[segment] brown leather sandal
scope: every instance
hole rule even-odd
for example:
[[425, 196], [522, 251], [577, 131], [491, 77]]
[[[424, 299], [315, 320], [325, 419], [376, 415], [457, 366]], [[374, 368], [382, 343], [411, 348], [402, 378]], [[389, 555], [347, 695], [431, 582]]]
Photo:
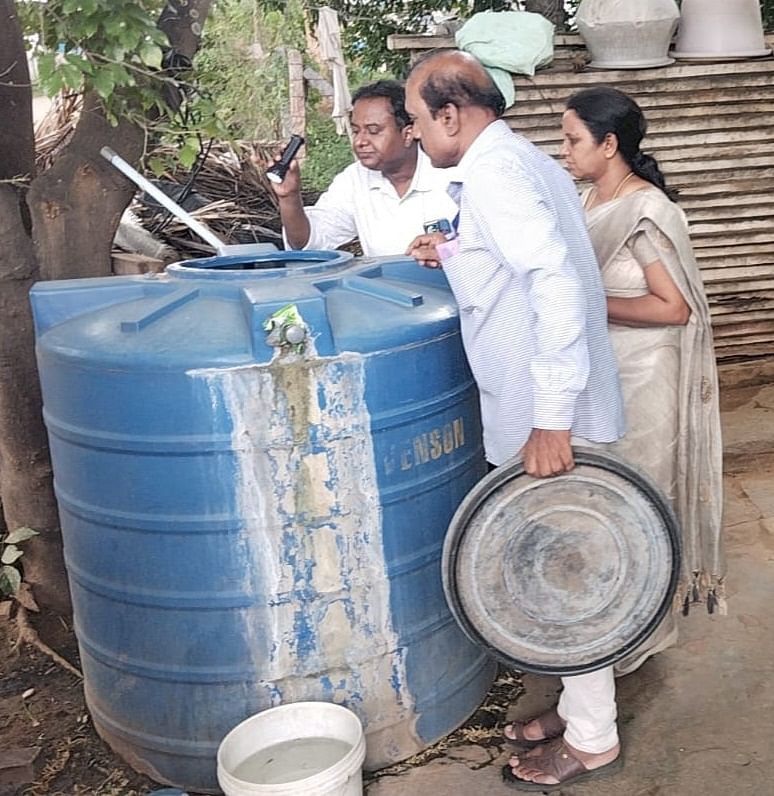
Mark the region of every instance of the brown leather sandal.
[[[562, 736], [566, 726], [564, 721], [559, 715], [555, 706], [539, 716], [523, 721], [517, 721], [506, 725], [503, 729], [503, 735], [506, 741], [525, 749], [531, 749], [544, 743], [549, 740]], [[536, 720], [544, 734], [543, 738], [535, 740], [524, 737], [524, 728]]]
[[575, 757], [562, 738], [557, 738], [545, 745], [542, 755], [524, 759], [530, 761], [532, 767], [558, 780], [556, 784], [545, 784], [523, 779], [514, 774], [511, 766], [507, 763], [502, 770], [502, 777], [506, 784], [518, 790], [549, 793], [563, 788], [569, 785], [606, 776], [622, 768], [623, 760], [621, 754], [612, 762], [594, 769], [587, 769], [582, 762]]

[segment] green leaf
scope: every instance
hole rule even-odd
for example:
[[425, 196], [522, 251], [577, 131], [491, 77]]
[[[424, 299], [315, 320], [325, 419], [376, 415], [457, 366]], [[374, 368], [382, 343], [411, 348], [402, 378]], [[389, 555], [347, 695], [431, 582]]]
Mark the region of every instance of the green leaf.
[[113, 92], [115, 85], [112, 73], [106, 68], [100, 68], [93, 76], [92, 81], [94, 88], [102, 99], [107, 100]]
[[139, 55], [143, 63], [147, 66], [154, 69], [161, 69], [163, 52], [160, 47], [150, 41], [144, 41], [139, 49]]
[[6, 544], [0, 557], [0, 561], [4, 564], [8, 565], [12, 564], [16, 561], [23, 555], [23, 551], [13, 544]]
[[92, 64], [88, 61], [86, 56], [81, 53], [69, 53], [64, 56], [64, 60], [66, 64], [76, 68], [80, 71], [84, 73], [90, 74], [93, 70]]
[[60, 67], [60, 71], [64, 85], [68, 88], [74, 91], [80, 90], [83, 82], [83, 73], [79, 67], [72, 64], [64, 64]]
[[134, 25], [139, 22], [142, 26], [151, 27], [155, 24], [148, 11], [142, 8], [136, 3], [125, 3], [121, 13], [124, 18], [128, 20], [131, 20]]
[[16, 568], [9, 566], [3, 566], [0, 570], [0, 594], [11, 595], [15, 595], [19, 589], [21, 584], [21, 576], [19, 572]]
[[39, 79], [43, 84], [50, 79], [55, 69], [55, 53], [51, 52], [47, 52], [40, 55], [37, 60], [38, 72]]
[[111, 37], [117, 37], [126, 25], [125, 21], [120, 14], [114, 14], [104, 21], [103, 26], [106, 33]]
[[196, 148], [192, 147], [187, 144], [182, 147], [179, 152], [179, 159], [182, 166], [189, 169], [195, 163], [199, 153], [198, 142]]
[[62, 73], [58, 71], [49, 76], [49, 78], [45, 81], [40, 81], [42, 86], [50, 97], [55, 95], [60, 92], [64, 85]]
[[7, 544], [18, 544], [40, 534], [39, 532], [29, 527], [19, 527], [7, 535], [3, 541]]
[[92, 75], [95, 70], [95, 65], [90, 61], [84, 58], [81, 58], [78, 64], [78, 68], [86, 75]]
[[159, 29], [154, 27], [153, 29], [148, 32], [148, 36], [158, 45], [162, 47], [166, 47], [169, 46], [169, 39], [166, 33]]
[[105, 53], [106, 57], [115, 62], [119, 63], [123, 61], [126, 55], [126, 48], [117, 42], [113, 42], [105, 47]]
[[119, 33], [118, 40], [126, 51], [135, 51], [140, 43], [142, 38], [142, 33], [132, 28], [124, 28]]
[[148, 161], [147, 165], [156, 178], [160, 178], [164, 174], [166, 170], [166, 166], [165, 161], [158, 157], [150, 157]]
[[89, 39], [97, 33], [100, 23], [99, 19], [95, 16], [90, 16], [83, 19], [80, 24], [80, 31], [84, 39]]
[[120, 64], [112, 64], [104, 67], [109, 70], [115, 86], [130, 85], [133, 83], [133, 78], [131, 72], [124, 66]]

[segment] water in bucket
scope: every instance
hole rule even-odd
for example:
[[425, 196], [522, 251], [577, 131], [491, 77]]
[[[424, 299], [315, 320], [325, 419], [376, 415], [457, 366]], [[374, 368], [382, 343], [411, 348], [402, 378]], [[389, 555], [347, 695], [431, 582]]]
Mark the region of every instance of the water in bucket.
[[342, 759], [353, 748], [352, 744], [335, 738], [323, 737], [309, 737], [284, 741], [259, 750], [242, 761], [234, 770], [234, 776], [243, 781], [258, 784], [278, 784], [291, 782], [313, 776], [329, 768]]
[[226, 796], [363, 796], [361, 768], [365, 757], [365, 740], [361, 723], [355, 714], [343, 706], [322, 702], [286, 703], [250, 716], [228, 733], [219, 746], [217, 758], [218, 783]]

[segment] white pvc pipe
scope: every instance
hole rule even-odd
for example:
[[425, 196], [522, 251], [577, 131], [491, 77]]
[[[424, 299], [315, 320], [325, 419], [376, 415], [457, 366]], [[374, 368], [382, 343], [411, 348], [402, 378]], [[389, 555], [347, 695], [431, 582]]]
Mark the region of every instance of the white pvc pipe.
[[136, 170], [109, 147], [103, 147], [100, 151], [101, 155], [138, 186], [151, 196], [215, 249], [220, 256], [228, 253], [228, 247], [208, 228], [194, 218], [179, 205]]

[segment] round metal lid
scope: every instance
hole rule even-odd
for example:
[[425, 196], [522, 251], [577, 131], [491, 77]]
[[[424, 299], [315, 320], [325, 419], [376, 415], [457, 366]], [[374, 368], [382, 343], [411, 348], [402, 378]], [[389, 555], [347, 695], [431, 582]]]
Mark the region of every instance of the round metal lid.
[[520, 461], [497, 468], [471, 490], [452, 519], [443, 549], [443, 578], [446, 597], [454, 617], [468, 637], [507, 664], [521, 671], [567, 675], [593, 671], [611, 664], [628, 654], [653, 632], [672, 604], [680, 566], [678, 523], [664, 497], [646, 477], [619, 458], [601, 450], [574, 448], [575, 467], [571, 472], [545, 480], [527, 476]]

